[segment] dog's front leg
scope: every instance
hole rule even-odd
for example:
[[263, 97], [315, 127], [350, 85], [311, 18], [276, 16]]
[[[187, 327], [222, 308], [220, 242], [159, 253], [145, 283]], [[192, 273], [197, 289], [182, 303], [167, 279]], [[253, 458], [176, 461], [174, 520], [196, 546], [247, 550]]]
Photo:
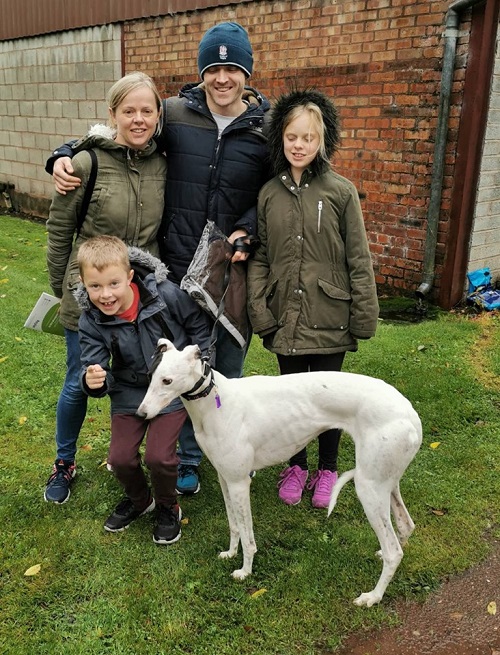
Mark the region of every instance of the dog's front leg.
[[242, 547], [243, 555], [243, 565], [241, 569], [234, 570], [232, 573], [233, 578], [242, 580], [252, 573], [253, 558], [257, 550], [254, 537], [252, 516], [250, 498], [250, 489], [251, 479], [249, 475], [245, 475], [243, 479], [236, 481], [227, 482], [230, 503], [238, 529]]
[[226, 510], [230, 533], [230, 543], [228, 551], [223, 551], [219, 553], [219, 557], [223, 559], [234, 557], [237, 554], [240, 537], [235, 515], [232, 507], [228, 488], [225, 480], [219, 472], [218, 476], [221, 489], [223, 494]]

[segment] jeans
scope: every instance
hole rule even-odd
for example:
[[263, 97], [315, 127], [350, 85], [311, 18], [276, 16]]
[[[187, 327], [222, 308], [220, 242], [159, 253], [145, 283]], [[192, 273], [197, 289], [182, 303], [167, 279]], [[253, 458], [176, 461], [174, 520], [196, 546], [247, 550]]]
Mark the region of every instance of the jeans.
[[77, 440], [86, 414], [88, 398], [81, 388], [79, 379], [81, 368], [78, 332], [65, 329], [65, 335], [67, 355], [66, 364], [66, 377], [57, 403], [56, 416], [56, 435], [57, 459], [74, 462], [77, 449]]
[[[216, 353], [214, 368], [223, 375], [228, 378], [237, 378], [242, 377], [244, 360], [247, 352], [250, 341], [250, 337], [246, 348], [242, 349], [231, 337], [220, 323], [217, 330]], [[199, 466], [203, 454], [196, 441], [191, 420], [188, 416], [182, 428], [179, 438], [179, 445], [177, 453], [181, 464], [186, 465]]]

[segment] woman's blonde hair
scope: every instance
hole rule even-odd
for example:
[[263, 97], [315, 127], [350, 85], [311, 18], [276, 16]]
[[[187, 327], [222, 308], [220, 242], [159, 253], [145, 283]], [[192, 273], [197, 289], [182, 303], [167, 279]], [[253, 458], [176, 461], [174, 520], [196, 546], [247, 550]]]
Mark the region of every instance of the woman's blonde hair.
[[99, 235], [84, 242], [78, 249], [77, 260], [80, 276], [84, 280], [84, 268], [94, 268], [101, 272], [109, 266], [121, 266], [127, 273], [131, 269], [127, 246], [118, 237], [107, 235]]
[[148, 88], [153, 92], [157, 109], [159, 113], [159, 119], [157, 129], [155, 134], [159, 134], [161, 130], [162, 116], [162, 100], [157, 88], [152, 78], [146, 74], [138, 71], [127, 74], [116, 81], [109, 90], [106, 98], [109, 109], [114, 113], [118, 107], [129, 93], [139, 88], [144, 87]]

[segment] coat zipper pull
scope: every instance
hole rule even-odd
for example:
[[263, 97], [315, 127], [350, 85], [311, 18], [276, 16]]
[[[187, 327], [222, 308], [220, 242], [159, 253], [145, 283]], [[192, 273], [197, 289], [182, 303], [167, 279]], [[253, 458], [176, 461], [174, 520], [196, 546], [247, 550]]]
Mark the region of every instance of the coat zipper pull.
[[320, 200], [318, 202], [318, 212], [317, 229], [317, 233], [320, 233], [321, 225], [321, 215], [323, 207], [323, 202], [324, 201]]

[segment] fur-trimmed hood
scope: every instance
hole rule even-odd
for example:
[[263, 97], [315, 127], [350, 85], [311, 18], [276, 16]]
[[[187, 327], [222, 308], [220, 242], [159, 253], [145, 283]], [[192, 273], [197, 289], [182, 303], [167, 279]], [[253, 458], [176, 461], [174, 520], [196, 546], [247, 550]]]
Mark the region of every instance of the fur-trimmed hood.
[[[155, 282], [158, 284], [166, 280], [168, 276], [168, 268], [156, 257], [146, 251], [134, 246], [128, 246], [128, 253], [131, 267], [134, 271], [136, 276], [142, 280], [149, 274], [154, 273]], [[87, 291], [84, 285], [81, 282], [73, 292], [73, 296], [81, 310], [85, 310], [90, 309], [91, 305]]]
[[158, 148], [153, 140], [148, 143], [144, 149], [134, 149], [124, 145], [120, 144], [115, 141], [116, 134], [116, 130], [105, 124], [95, 124], [90, 127], [88, 133], [83, 137], [71, 145], [73, 152], [78, 152], [96, 147], [109, 151], [114, 151], [117, 153], [129, 152], [131, 157], [138, 158], [148, 157]]
[[332, 101], [324, 94], [316, 90], [296, 90], [280, 96], [273, 106], [268, 137], [268, 142], [274, 173], [278, 174], [289, 169], [290, 165], [284, 154], [283, 147], [283, 131], [286, 118], [293, 109], [301, 105], [312, 103], [316, 104], [322, 112], [325, 129], [325, 150], [326, 158], [316, 157], [310, 166], [313, 174], [319, 175], [331, 167], [330, 160], [338, 147], [340, 136], [339, 120], [336, 108]]

